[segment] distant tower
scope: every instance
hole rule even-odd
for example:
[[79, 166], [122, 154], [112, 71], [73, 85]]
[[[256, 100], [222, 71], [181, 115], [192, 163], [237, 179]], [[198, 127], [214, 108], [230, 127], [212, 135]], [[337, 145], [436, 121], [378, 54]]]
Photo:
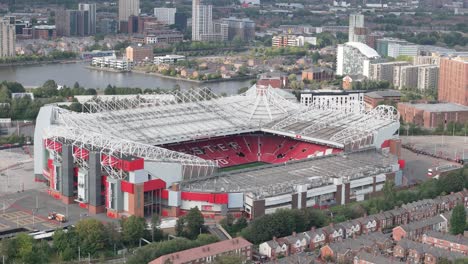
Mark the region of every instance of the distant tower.
[[212, 8], [212, 5], [205, 5], [201, 3], [201, 0], [193, 0], [192, 3], [192, 41], [202, 41], [202, 35], [206, 35], [213, 34]]
[[119, 0], [118, 18], [119, 20], [119, 29], [126, 28], [127, 28], [127, 26], [128, 20], [130, 16], [138, 16], [139, 14], [140, 0]]
[[15, 28], [15, 21], [14, 17], [6, 18], [7, 17], [0, 19], [0, 57], [12, 57], [16, 55], [15, 50], [16, 35]]
[[94, 35], [96, 32], [96, 4], [88, 4], [80, 3], [78, 6], [78, 10], [83, 11], [88, 11], [88, 34], [90, 35]]
[[364, 26], [364, 15], [360, 14], [351, 14], [349, 18], [349, 34], [348, 41], [351, 42], [360, 42], [365, 43], [366, 41], [366, 29]]

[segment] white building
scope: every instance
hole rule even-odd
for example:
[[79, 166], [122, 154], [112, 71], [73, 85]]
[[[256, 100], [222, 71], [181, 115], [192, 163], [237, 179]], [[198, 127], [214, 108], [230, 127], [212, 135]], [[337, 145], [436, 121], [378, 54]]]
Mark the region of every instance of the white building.
[[420, 66], [418, 73], [418, 87], [417, 85], [418, 90], [423, 91], [433, 90], [433, 91], [437, 90], [438, 86], [439, 74], [439, 67], [436, 65], [429, 65], [421, 67]]
[[157, 19], [157, 20], [169, 25], [175, 24], [175, 18], [176, 8], [154, 8], [154, 15]]
[[417, 56], [419, 53], [419, 45], [413, 44], [407, 44], [393, 43], [389, 43], [388, 46], [388, 56], [391, 57], [396, 58], [399, 56]]
[[366, 41], [366, 37], [364, 23], [364, 15], [360, 14], [351, 14], [349, 17], [349, 32], [348, 41], [351, 42], [360, 42], [365, 43]]
[[15, 48], [16, 43], [16, 39], [15, 24], [14, 17], [10, 17], [8, 18], [3, 18], [0, 22], [0, 57], [12, 57], [16, 55]]
[[312, 106], [320, 108], [328, 107], [337, 108], [343, 107], [347, 108], [352, 107], [356, 111], [363, 110], [364, 102], [364, 97], [365, 91], [351, 90], [311, 90], [307, 91], [308, 90], [301, 92], [300, 99], [301, 104], [308, 106]]
[[108, 68], [121, 71], [129, 71], [132, 69], [133, 65], [132, 61], [129, 60], [124, 58], [122, 59], [118, 59], [114, 56], [109, 56], [107, 57], [97, 57], [93, 58], [91, 65], [95, 67], [104, 68]]
[[134, 16], [138, 16], [140, 12], [140, 0], [119, 0], [119, 21], [128, 22], [128, 18], [133, 15]]
[[212, 7], [212, 5], [208, 5], [200, 4], [201, 0], [193, 0], [192, 3], [192, 41], [203, 41], [203, 35], [213, 35]]
[[166, 56], [162, 56], [154, 57], [154, 64], [158, 65], [159, 64], [168, 63], [172, 64], [177, 62], [179, 61], [183, 61], [187, 58], [185, 56], [179, 55], [164, 55]]
[[347, 42], [347, 43], [338, 45], [337, 52], [337, 66], [336, 75], [362, 75], [369, 78], [370, 63], [380, 58], [379, 54], [375, 50], [363, 43], [357, 42]]

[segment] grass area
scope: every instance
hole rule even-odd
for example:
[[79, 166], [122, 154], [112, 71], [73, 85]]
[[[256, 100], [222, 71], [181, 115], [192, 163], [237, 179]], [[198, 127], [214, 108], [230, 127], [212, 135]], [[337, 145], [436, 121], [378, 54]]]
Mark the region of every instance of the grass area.
[[251, 162], [253, 163], [242, 164], [229, 167], [222, 168], [221, 167], [220, 172], [225, 172], [237, 170], [243, 169], [256, 167], [264, 165], [269, 163], [261, 162]]

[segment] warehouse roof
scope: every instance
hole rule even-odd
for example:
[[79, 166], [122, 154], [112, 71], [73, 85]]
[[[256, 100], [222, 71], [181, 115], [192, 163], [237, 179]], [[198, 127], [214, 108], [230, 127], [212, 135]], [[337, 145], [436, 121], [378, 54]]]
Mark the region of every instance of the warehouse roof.
[[468, 106], [458, 105], [460, 104], [448, 103], [413, 103], [415, 104], [409, 103], [399, 103], [401, 104], [413, 107], [417, 109], [422, 110], [429, 112], [451, 112], [468, 111]]

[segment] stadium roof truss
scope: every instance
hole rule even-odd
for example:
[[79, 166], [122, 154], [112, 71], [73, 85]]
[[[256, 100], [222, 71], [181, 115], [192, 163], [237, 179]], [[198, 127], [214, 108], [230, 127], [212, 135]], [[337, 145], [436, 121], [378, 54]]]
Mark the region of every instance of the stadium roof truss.
[[190, 89], [146, 98], [145, 95], [132, 97], [127, 96], [122, 100], [111, 98], [101, 101], [95, 97], [88, 105], [92, 113], [78, 113], [55, 107], [53, 125], [46, 135], [50, 138], [57, 137], [82, 146], [92, 147], [113, 155], [132, 155], [154, 161], [177, 162], [194, 166], [206, 166], [214, 169], [218, 164], [190, 155], [176, 152], [154, 146], [172, 143], [250, 132], [260, 131], [298, 137], [307, 140], [329, 144], [338, 147], [343, 147], [347, 144], [367, 140], [381, 128], [399, 122], [399, 114], [394, 107], [381, 105], [370, 111], [366, 112], [363, 105], [351, 102], [343, 105], [315, 105], [307, 106], [287, 100], [271, 87], [253, 86], [243, 94], [224, 97], [219, 97], [207, 88]]

